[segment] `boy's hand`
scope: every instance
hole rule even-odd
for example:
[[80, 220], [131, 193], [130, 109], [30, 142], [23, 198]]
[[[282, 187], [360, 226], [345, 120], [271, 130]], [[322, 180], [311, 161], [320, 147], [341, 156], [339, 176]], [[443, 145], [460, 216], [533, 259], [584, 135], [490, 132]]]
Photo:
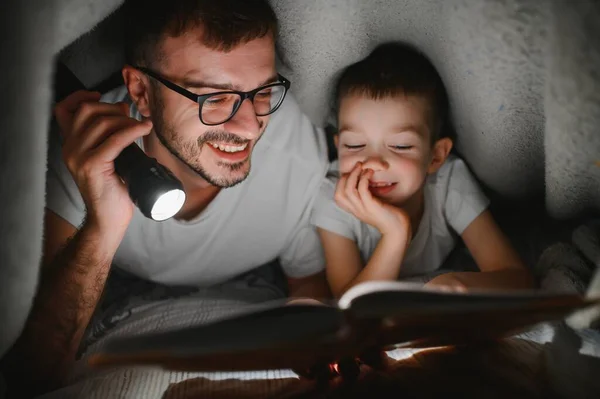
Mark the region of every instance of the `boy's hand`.
[[437, 289], [443, 291], [464, 293], [468, 292], [468, 288], [466, 284], [459, 278], [459, 274], [453, 272], [449, 272], [444, 274], [437, 276], [429, 281], [423, 286], [426, 288], [430, 288]]
[[327, 306], [326, 304], [322, 302], [312, 298], [291, 298], [286, 301], [286, 305], [306, 305], [323, 306]]
[[350, 173], [342, 176], [337, 185], [335, 195], [335, 201], [341, 208], [351, 213], [363, 222], [371, 225], [378, 229], [382, 235], [408, 237], [406, 241], [408, 246], [412, 234], [411, 229], [410, 219], [407, 213], [402, 209], [383, 202], [373, 196], [369, 189], [369, 179], [374, 175], [371, 169], [362, 169], [362, 164], [358, 163]]

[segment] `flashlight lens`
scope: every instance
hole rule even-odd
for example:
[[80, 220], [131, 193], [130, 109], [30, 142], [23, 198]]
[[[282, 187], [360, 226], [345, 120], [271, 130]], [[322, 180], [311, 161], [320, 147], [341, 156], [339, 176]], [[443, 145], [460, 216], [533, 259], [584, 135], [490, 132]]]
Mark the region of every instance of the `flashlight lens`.
[[175, 189], [167, 192], [159, 196], [152, 208], [151, 215], [153, 220], [162, 221], [170, 218], [176, 214], [182, 207], [185, 201], [185, 194], [183, 190]]

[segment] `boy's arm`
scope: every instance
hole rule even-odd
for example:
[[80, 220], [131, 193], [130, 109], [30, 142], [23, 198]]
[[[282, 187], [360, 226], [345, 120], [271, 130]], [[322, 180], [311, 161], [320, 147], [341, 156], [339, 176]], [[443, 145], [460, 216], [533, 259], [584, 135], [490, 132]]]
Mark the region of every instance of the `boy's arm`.
[[459, 289], [477, 288], [488, 289], [526, 289], [535, 287], [535, 280], [505, 235], [496, 223], [490, 211], [486, 210], [476, 217], [463, 232], [461, 237], [473, 257], [481, 272], [456, 272], [444, 274], [433, 279], [426, 285], [430, 286], [437, 285], [453, 286]]
[[288, 296], [295, 298], [312, 298], [318, 300], [328, 299], [332, 297], [328, 289], [324, 271], [325, 262], [322, 247], [316, 229], [308, 224], [308, 220], [302, 220], [297, 225], [291, 239], [287, 244], [284, 251], [280, 255], [279, 260], [287, 280]]
[[364, 281], [381, 280], [397, 280], [407, 246], [403, 244], [401, 236], [384, 235], [379, 242], [367, 265], [363, 268], [361, 257], [358, 246], [353, 240], [319, 228], [319, 233], [325, 252], [327, 280], [335, 298], [340, 298], [348, 289]]
[[306, 277], [298, 278], [287, 277], [287, 281], [289, 294], [288, 296], [294, 298], [311, 298], [319, 300], [332, 298], [328, 287], [325, 275], [325, 272], [322, 271]]

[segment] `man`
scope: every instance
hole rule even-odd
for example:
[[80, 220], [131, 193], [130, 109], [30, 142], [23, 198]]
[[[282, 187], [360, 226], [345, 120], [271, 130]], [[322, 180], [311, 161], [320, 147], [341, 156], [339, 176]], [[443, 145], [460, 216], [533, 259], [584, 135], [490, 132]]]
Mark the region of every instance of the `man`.
[[[276, 15], [265, 0], [173, 0], [160, 2], [126, 1], [127, 64], [122, 71], [126, 90], [112, 92], [100, 102], [98, 93], [76, 92], [57, 106], [55, 112], [63, 140], [50, 143], [42, 282], [29, 321], [14, 353], [50, 387], [60, 385], [72, 365], [86, 328], [99, 301], [112, 264], [133, 275], [161, 284], [206, 287], [222, 284], [277, 258], [286, 274], [290, 296], [328, 296], [322, 271], [324, 261], [316, 232], [308, 224], [309, 209], [326, 169], [324, 137], [310, 123], [287, 92], [288, 82], [275, 70]], [[172, 171], [183, 184], [187, 199], [181, 211], [171, 220], [159, 223], [144, 217], [129, 198], [126, 187], [115, 172], [114, 161], [125, 147], [134, 142]]]

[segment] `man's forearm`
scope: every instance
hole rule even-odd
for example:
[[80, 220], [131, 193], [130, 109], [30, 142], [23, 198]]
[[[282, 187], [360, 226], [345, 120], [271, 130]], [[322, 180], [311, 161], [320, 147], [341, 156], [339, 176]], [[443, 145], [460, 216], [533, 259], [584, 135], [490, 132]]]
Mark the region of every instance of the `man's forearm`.
[[122, 237], [111, 237], [101, 233], [93, 224], [85, 224], [56, 257], [52, 263], [43, 269], [36, 298], [22, 334], [9, 355], [10, 369], [15, 372], [25, 372], [47, 389], [53, 388], [62, 383], [70, 366], [74, 362], [76, 353], [84, 332], [94, 311], [102, 293], [118, 243]]

